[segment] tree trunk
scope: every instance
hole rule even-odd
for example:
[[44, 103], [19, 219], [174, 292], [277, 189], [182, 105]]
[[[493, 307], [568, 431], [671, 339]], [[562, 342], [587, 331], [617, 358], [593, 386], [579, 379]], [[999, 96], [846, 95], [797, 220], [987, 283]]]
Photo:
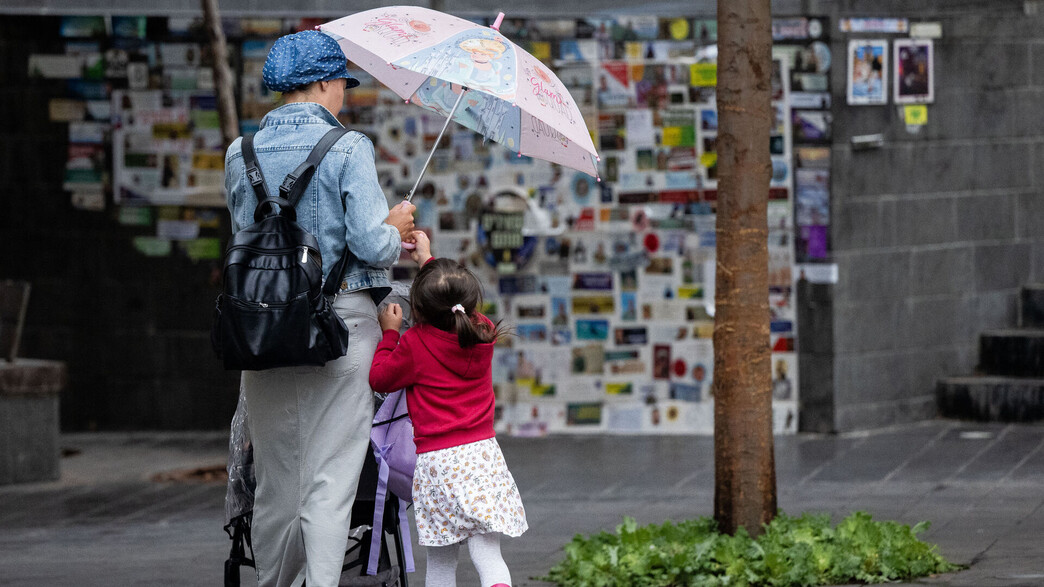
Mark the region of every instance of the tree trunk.
[[228, 56], [226, 40], [222, 27], [217, 4], [217, 0], [202, 0], [204, 23], [208, 36], [213, 62], [214, 81], [220, 125], [222, 134], [223, 145], [226, 149], [240, 134], [234, 91], [234, 80], [228, 61]]
[[772, 422], [767, 235], [767, 206], [771, 169], [769, 146], [773, 115], [771, 107], [771, 0], [717, 0], [718, 31], [717, 94], [718, 117], [717, 261], [715, 298], [714, 357], [715, 518], [721, 530], [732, 535], [740, 527], [755, 537], [777, 512]]

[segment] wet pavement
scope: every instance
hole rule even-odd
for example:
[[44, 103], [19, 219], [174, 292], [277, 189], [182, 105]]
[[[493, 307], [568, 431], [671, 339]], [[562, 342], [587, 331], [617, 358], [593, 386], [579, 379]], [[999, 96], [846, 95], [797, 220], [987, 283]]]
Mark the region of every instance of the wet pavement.
[[[938, 545], [940, 552], [953, 562], [972, 565], [968, 570], [924, 579], [912, 584], [957, 587], [1044, 586], [1044, 425], [979, 424], [940, 420], [857, 434], [777, 437], [776, 450], [779, 506], [789, 514], [828, 513], [837, 520], [857, 510], [909, 524], [927, 519], [933, 526], [920, 537]], [[219, 433], [64, 434], [61, 445], [73, 453], [63, 458], [60, 482], [0, 486], [0, 585], [73, 586], [112, 585], [220, 585], [230, 543], [223, 531], [225, 485], [215, 482], [154, 480], [157, 474], [223, 465], [227, 449], [227, 436]], [[563, 557], [562, 546], [576, 534], [612, 530], [627, 515], [644, 524], [711, 515], [713, 499], [713, 440], [702, 436], [639, 437], [603, 436], [556, 436], [538, 439], [499, 438], [522, 495], [531, 529], [519, 539], [505, 539], [503, 550], [517, 586], [550, 586], [536, 579]], [[458, 569], [459, 586], [478, 585], [477, 575], [464, 553]], [[424, 549], [416, 549], [418, 572], [409, 576], [412, 585], [423, 585]], [[245, 571], [243, 585], [255, 584]]]

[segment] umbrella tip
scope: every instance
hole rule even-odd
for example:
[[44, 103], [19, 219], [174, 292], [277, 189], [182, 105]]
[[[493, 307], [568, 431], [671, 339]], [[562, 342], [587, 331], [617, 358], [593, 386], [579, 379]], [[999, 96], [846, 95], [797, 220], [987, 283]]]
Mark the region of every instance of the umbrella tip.
[[321, 25], [315, 25], [314, 28], [314, 30], [318, 31], [321, 30]]
[[499, 29], [505, 15], [503, 12], [500, 12], [496, 18], [494, 23], [489, 27], [499, 32]]

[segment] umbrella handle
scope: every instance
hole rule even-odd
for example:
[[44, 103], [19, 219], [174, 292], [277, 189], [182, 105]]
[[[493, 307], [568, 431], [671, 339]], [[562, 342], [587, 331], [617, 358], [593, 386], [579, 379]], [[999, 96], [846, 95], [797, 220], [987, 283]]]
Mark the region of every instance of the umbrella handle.
[[[416, 248], [416, 244], [412, 243], [401, 241], [401, 248], [405, 250], [412, 250]], [[409, 203], [407, 199], [405, 199], [397, 206], [405, 206]]]

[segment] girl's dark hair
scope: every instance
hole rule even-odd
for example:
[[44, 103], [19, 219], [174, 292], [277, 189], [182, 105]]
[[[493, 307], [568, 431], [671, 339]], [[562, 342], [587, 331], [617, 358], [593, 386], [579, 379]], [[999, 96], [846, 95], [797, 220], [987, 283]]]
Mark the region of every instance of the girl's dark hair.
[[[477, 312], [482, 302], [482, 289], [477, 277], [465, 267], [457, 262], [446, 258], [436, 258], [425, 264], [415, 277], [410, 294], [412, 316], [416, 322], [429, 324], [441, 330], [457, 334], [460, 346], [465, 349], [481, 343], [495, 342], [501, 334], [499, 322], [492, 327], [477, 317]], [[453, 311], [453, 307], [458, 304], [462, 305], [466, 312]]]

